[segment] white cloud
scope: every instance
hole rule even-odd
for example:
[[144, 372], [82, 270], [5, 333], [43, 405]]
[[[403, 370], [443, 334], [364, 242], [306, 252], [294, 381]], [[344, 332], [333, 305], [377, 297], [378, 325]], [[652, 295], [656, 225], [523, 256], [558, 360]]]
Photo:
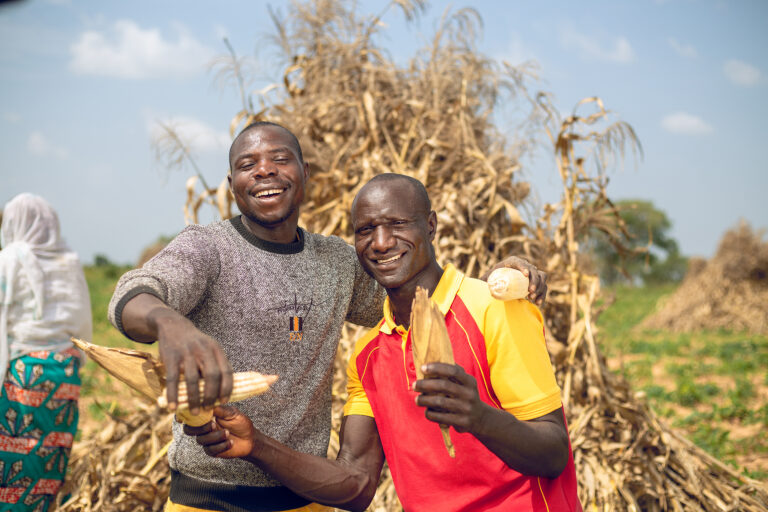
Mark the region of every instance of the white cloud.
[[683, 112], [677, 112], [666, 116], [662, 119], [661, 124], [662, 128], [670, 133], [686, 135], [703, 135], [712, 133], [714, 129], [711, 125], [699, 117]]
[[699, 56], [696, 49], [693, 45], [689, 44], [684, 44], [678, 41], [673, 37], [668, 38], [668, 43], [679, 56], [687, 58], [695, 58]]
[[66, 159], [69, 153], [66, 148], [51, 143], [45, 135], [42, 132], [36, 131], [30, 134], [27, 140], [27, 147], [28, 151], [37, 156], [52, 156], [58, 159]]
[[122, 20], [115, 23], [111, 29], [103, 32], [95, 31], [87, 31], [81, 34], [76, 42], [70, 46], [71, 57], [70, 68], [78, 73], [133, 79], [141, 79], [153, 77], [181, 77], [193, 75], [205, 71], [214, 54], [213, 50], [200, 43], [181, 26], [177, 26], [176, 40], [165, 39], [158, 29], [143, 29], [131, 20]]
[[163, 119], [158, 119], [154, 117], [147, 122], [147, 131], [153, 141], [165, 133], [160, 124], [172, 127], [182, 141], [191, 151], [198, 152], [213, 152], [228, 149], [232, 141], [227, 132], [223, 131], [218, 131], [202, 121], [192, 118], [180, 116], [176, 117], [167, 117]]
[[632, 47], [626, 38], [622, 37], [618, 37], [607, 47], [603, 47], [596, 39], [568, 28], [561, 33], [561, 42], [566, 47], [578, 50], [580, 57], [585, 60], [594, 60], [605, 61], [624, 64], [634, 61], [635, 56]]
[[728, 79], [735, 84], [748, 87], [756, 85], [761, 82], [763, 78], [760, 70], [748, 63], [738, 60], [730, 60], [724, 63], [723, 71]]

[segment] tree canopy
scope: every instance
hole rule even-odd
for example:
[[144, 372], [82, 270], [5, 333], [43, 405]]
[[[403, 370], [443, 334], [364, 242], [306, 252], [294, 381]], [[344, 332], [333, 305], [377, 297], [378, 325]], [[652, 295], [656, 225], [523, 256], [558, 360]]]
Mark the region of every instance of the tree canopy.
[[651, 201], [634, 199], [615, 202], [625, 227], [624, 242], [626, 250], [619, 250], [600, 232], [596, 233], [589, 246], [590, 251], [589, 255], [602, 281], [607, 284], [621, 283], [644, 284], [664, 282], [678, 282], [684, 277], [688, 260], [680, 254], [677, 242], [669, 233], [672, 224], [665, 212], [655, 207]]

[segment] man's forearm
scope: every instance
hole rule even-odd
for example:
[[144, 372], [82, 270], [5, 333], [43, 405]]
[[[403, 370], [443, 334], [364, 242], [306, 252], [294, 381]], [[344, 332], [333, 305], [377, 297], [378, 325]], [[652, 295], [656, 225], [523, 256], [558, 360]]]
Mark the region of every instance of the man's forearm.
[[554, 478], [560, 475], [567, 464], [569, 453], [567, 432], [562, 424], [558, 424], [556, 415], [563, 415], [560, 408], [540, 418], [530, 421], [520, 421], [508, 412], [489, 406], [481, 423], [472, 434], [511, 468], [523, 474]]
[[370, 473], [350, 464], [342, 458], [334, 460], [298, 452], [271, 438], [258, 434], [258, 438], [251, 456], [244, 458], [267, 472], [293, 491], [303, 497], [322, 504], [350, 510], [365, 510], [373, 498], [379, 480]]
[[147, 293], [141, 293], [126, 303], [122, 311], [122, 324], [125, 331], [133, 340], [144, 343], [151, 343], [157, 340], [159, 336], [159, 321], [174, 321], [181, 322], [186, 320], [183, 316], [176, 312], [155, 296]]

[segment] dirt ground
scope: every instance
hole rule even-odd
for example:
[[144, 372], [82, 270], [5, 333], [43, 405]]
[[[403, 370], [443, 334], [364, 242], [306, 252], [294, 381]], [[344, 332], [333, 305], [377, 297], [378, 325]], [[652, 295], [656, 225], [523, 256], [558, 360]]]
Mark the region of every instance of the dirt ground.
[[[735, 448], [735, 452], [728, 457], [737, 464], [752, 472], [768, 473], [768, 452], [764, 446], [765, 426], [764, 422], [746, 423], [736, 418], [721, 420], [707, 418], [689, 423], [682, 421], [696, 413], [706, 417], [716, 407], [724, 407], [731, 405], [729, 395], [736, 387], [736, 379], [732, 376], [712, 374], [695, 378], [696, 385], [712, 385], [721, 390], [718, 394], [692, 406], [669, 402], [662, 404], [660, 399], [656, 404], [657, 412], [661, 413], [666, 423], [676, 430], [693, 439], [703, 428], [715, 432], [727, 432], [727, 437]], [[672, 363], [686, 363], [684, 358], [668, 357], [651, 365], [649, 382], [634, 383], [637, 390], [650, 383], [663, 388], [667, 393], [672, 393], [676, 386], [676, 376], [669, 373], [668, 366]], [[754, 388], [754, 395], [749, 401], [750, 408], [755, 411], [768, 405], [768, 386], [764, 375], [751, 375], [750, 380]], [[619, 371], [632, 363], [644, 360], [647, 356], [643, 354], [626, 354], [620, 357], [613, 357], [606, 360], [610, 370]], [[718, 363], [716, 358], [704, 358], [698, 362], [703, 365]]]

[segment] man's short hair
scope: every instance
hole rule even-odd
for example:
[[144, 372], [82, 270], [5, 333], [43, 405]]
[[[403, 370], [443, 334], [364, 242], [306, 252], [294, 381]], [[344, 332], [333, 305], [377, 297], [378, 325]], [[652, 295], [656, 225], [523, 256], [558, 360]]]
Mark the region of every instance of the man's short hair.
[[432, 210], [430, 198], [426, 189], [422, 182], [408, 175], [393, 173], [383, 173], [375, 176], [369, 180], [366, 186], [371, 183], [380, 181], [384, 182], [391, 181], [404, 181], [413, 189], [421, 203], [423, 204], [425, 208], [424, 213], [428, 215]]
[[263, 127], [276, 127], [285, 131], [290, 137], [295, 148], [300, 164], [304, 164], [302, 151], [298, 140], [294, 133], [285, 127], [277, 123], [268, 121], [255, 121], [242, 129], [235, 138], [232, 143], [229, 150], [229, 157], [230, 165], [231, 167], [232, 148], [239, 137], [246, 132], [255, 129]]

